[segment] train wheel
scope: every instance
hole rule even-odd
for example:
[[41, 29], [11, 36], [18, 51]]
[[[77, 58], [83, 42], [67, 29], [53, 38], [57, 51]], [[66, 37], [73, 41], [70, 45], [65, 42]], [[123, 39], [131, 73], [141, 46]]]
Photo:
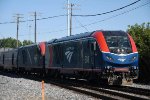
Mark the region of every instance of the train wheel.
[[122, 81], [122, 85], [132, 85], [133, 83], [133, 79], [127, 79], [123, 78]]
[[114, 81], [113, 77], [109, 77], [108, 80], [108, 85], [113, 85]]
[[108, 80], [108, 85], [121, 85], [122, 83], [122, 78], [115, 75], [113, 75], [109, 77]]

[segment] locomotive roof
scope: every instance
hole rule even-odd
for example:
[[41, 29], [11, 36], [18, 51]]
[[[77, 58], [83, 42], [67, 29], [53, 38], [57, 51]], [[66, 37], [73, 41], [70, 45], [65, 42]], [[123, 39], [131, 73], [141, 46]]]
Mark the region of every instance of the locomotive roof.
[[122, 31], [102, 31], [105, 37], [106, 36], [126, 36], [128, 34], [126, 32]]
[[[74, 35], [70, 36], [63, 37], [59, 39], [52, 39], [52, 40], [48, 42], [48, 44], [60, 42], [65, 41], [77, 39], [89, 37], [91, 37], [91, 35], [95, 32], [97, 32], [95, 31], [91, 32], [87, 32]], [[126, 32], [122, 31], [119, 31], [121, 30], [115, 31], [110, 31], [96, 30], [99, 31], [100, 31], [107, 35], [111, 35], [109, 34], [116, 35], [126, 35], [124, 33]]]
[[60, 42], [64, 41], [77, 39], [82, 38], [89, 37], [94, 33], [92, 32], [87, 32], [83, 33], [70, 36], [64, 37], [61, 38], [54, 41], [55, 42]]

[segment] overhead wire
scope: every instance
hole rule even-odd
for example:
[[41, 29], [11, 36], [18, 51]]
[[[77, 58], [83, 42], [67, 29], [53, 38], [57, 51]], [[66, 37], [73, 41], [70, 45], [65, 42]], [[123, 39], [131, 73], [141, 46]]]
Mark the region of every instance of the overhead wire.
[[[77, 27], [75, 27], [73, 29], [81, 28], [81, 27], [84, 27], [85, 28], [86, 26], [89, 26], [94, 24], [96, 24], [100, 22], [106, 21], [108, 20], [127, 13], [147, 5], [150, 4], [150, 2], [148, 2], [142, 5], [140, 5], [136, 7], [131, 9], [115, 15], [113, 15], [113, 16], [103, 19], [99, 21], [97, 21], [89, 24], [83, 25], [80, 23], [80, 26]], [[46, 18], [37, 19], [37, 20], [49, 19], [49, 18], [56, 18], [56, 17], [67, 16], [67, 15], [58, 15], [58, 16], [46, 17]], [[61, 32], [61, 31], [66, 31], [67, 29], [60, 29], [61, 30], [51, 31], [51, 32], [47, 32], [47, 33], [53, 33], [53, 32]], [[26, 20], [26, 21], [20, 21], [20, 22], [26, 22], [26, 21], [34, 21], [34, 20]], [[140, 0], [138, 0], [134, 2], [135, 5], [135, 2], [139, 2]], [[5, 24], [9, 23], [9, 22], [5, 22]], [[10, 23], [15, 23], [15, 22], [10, 22]], [[24, 36], [24, 35], [20, 35], [20, 36]], [[40, 32], [40, 33], [43, 33], [43, 32]], [[2, 23], [0, 23], [1, 25]], [[132, 4], [132, 5], [134, 5]], [[123, 9], [123, 8], [122, 8]], [[86, 29], [87, 30], [87, 29]], [[25, 35], [26, 35], [26, 34]]]
[[[138, 0], [134, 2], [127, 5], [114, 10], [109, 11], [98, 14], [88, 15], [71, 15], [74, 16], [87, 17], [93, 16], [97, 16], [106, 14], [114, 12], [128, 7], [137, 3], [142, 0]], [[54, 18], [65, 16], [68, 16], [65, 14], [61, 15], [47, 17], [36, 19], [38, 20], [42, 20]], [[0, 21], [0, 24], [6, 24], [17, 23], [14, 21], [10, 22], [3, 22], [1, 23]], [[35, 21], [32, 19], [30, 20], [18, 21], [21, 22]]]
[[119, 16], [130, 12], [142, 7], [147, 5], [150, 4], [150, 2], [147, 2], [147, 3], [140, 5], [131, 9], [120, 13], [109, 17], [102, 20], [98, 21], [88, 24], [87, 24], [83, 26], [87, 26], [99, 23], [100, 22], [101, 22], [114, 18]]
[[[64, 14], [65, 15], [60, 15], [47, 17], [35, 19], [38, 20], [42, 20], [54, 18], [65, 16], [68, 16]], [[6, 24], [17, 23], [14, 21], [10, 22], [0, 22], [0, 24]], [[19, 21], [20, 22], [27, 22], [34, 21], [34, 19], [29, 19], [31, 20], [27, 20]]]
[[88, 32], [90, 31], [84, 26], [83, 25], [76, 17], [75, 15], [74, 17], [75, 19], [81, 27], [82, 27]]
[[[106, 18], [98, 21], [93, 22], [89, 24], [84, 24], [86, 25], [78, 26], [71, 29], [76, 29], [88, 26], [96, 24], [102, 22], [106, 21], [111, 19], [122, 15], [130, 12], [145, 6], [150, 4], [150, 2], [146, 2], [148, 3], [145, 3], [136, 7], [133, 8], [120, 13]], [[62, 29], [55, 31], [47, 32], [49, 33], [58, 32], [65, 31], [68, 29], [66, 28], [67, 29]]]
[[140, 1], [142, 0], [138, 0], [134, 2], [122, 7], [109, 11], [98, 14], [86, 15], [72, 15], [75, 16], [85, 17], [96, 16], [103, 15], [111, 13], [117, 11], [121, 10], [135, 4], [139, 2]]

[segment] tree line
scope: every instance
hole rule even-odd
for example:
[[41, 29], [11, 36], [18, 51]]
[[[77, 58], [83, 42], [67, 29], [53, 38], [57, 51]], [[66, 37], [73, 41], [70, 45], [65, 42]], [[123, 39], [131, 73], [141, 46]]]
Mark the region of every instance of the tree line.
[[140, 81], [150, 83], [150, 22], [146, 23], [144, 23], [140, 25], [136, 24], [131, 26], [129, 24], [128, 28], [127, 32], [128, 30], [128, 32], [133, 38], [136, 44], [139, 54], [139, 68], [140, 72], [139, 79]]
[[[0, 48], [16, 48], [17, 42], [17, 40], [13, 38], [9, 37], [10, 38], [4, 38], [6, 39], [2, 38], [4, 39], [0, 39]], [[22, 42], [18, 40], [18, 44], [19, 46], [23, 46], [31, 44], [33, 44], [33, 42], [29, 40], [25, 40]]]

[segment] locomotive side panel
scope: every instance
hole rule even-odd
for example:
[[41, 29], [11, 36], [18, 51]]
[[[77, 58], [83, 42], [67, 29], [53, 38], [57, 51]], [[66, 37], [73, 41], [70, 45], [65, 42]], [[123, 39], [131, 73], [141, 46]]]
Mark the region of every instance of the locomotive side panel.
[[89, 38], [85, 39], [82, 41], [83, 53], [83, 68], [92, 70], [99, 69], [97, 70], [101, 71], [101, 67], [103, 66], [103, 62], [102, 53], [99, 48], [97, 41], [93, 38], [91, 38], [87, 39]]
[[54, 69], [58, 69], [62, 72], [60, 73], [72, 73], [76, 70], [80, 70], [82, 69], [81, 54], [81, 47], [83, 46], [81, 46], [79, 41], [68, 41], [66, 42], [56, 43], [49, 46], [49, 55], [50, 53], [49, 65], [50, 67], [49, 68]]
[[64, 59], [64, 67], [67, 68], [73, 68], [73, 69], [77, 68], [81, 68], [82, 66], [80, 65], [82, 65], [80, 61], [81, 61], [81, 50], [79, 41], [70, 41], [72, 42], [68, 42], [64, 43], [64, 49], [63, 53]]

